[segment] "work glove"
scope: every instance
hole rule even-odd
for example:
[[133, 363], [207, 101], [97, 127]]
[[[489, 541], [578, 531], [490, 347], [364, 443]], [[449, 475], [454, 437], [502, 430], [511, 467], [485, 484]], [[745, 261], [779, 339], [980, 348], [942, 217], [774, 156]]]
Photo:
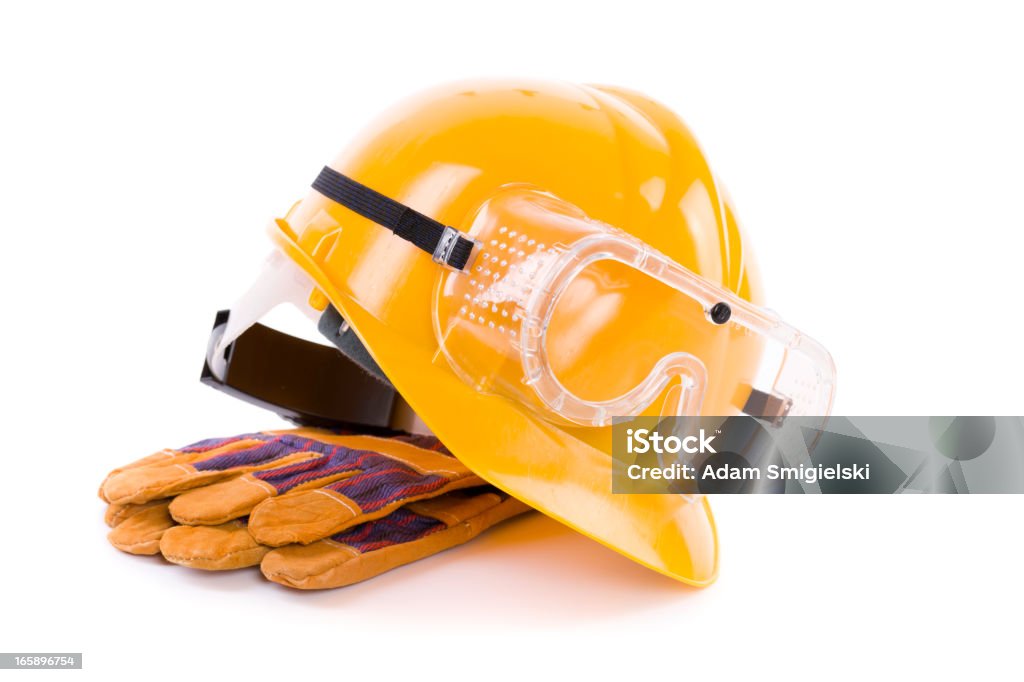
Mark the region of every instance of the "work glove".
[[[353, 583], [469, 540], [493, 524], [529, 509], [525, 505], [488, 487], [446, 451], [435, 438], [420, 436], [381, 437], [355, 434], [338, 434], [315, 429], [297, 429], [207, 440], [176, 450], [164, 450], [110, 473], [101, 486], [99, 496], [109, 503], [105, 520], [113, 527], [108, 539], [120, 550], [138, 554], [162, 554], [171, 562], [197, 568], [223, 570], [251, 566], [267, 560], [266, 576], [280, 583], [303, 588], [334, 587]], [[271, 547], [293, 543], [316, 543], [303, 553], [289, 546], [271, 553]]]
[[293, 544], [269, 551], [261, 561], [261, 570], [265, 577], [280, 584], [299, 589], [318, 589], [340, 587], [358, 582], [466, 542], [500, 522], [530, 510], [526, 504], [490, 486], [455, 491], [439, 497], [408, 504], [379, 519], [360, 524], [326, 539], [305, 545]]

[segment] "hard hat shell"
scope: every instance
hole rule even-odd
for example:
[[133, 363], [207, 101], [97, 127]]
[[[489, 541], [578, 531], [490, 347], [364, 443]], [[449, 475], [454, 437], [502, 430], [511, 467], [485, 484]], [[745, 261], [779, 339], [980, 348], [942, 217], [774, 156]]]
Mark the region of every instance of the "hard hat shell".
[[[754, 303], [760, 303], [759, 281], [729, 199], [717, 182], [692, 134], [675, 114], [644, 95], [618, 88], [535, 81], [490, 81], [447, 84], [401, 103], [364, 130], [330, 167], [445, 224], [464, 229], [483, 202], [511, 183], [529, 183], [581, 208], [588, 216], [629, 232], [692, 271]], [[433, 296], [443, 268], [414, 245], [313, 191], [270, 229], [277, 246], [314, 279], [321, 295], [338, 309], [402, 396], [452, 452], [480, 476], [562, 522], [653, 569], [692, 585], [706, 586], [717, 576], [717, 539], [708, 501], [699, 495], [612, 495], [611, 428], [558, 425], [506, 398], [481, 392], [460, 380], [441, 353], [432, 322]], [[701, 350], [701, 357], [714, 373], [705, 401], [715, 415], [736, 400], [732, 369], [756, 364], [756, 346], [740, 343]], [[587, 377], [587, 354], [581, 354], [565, 371]]]

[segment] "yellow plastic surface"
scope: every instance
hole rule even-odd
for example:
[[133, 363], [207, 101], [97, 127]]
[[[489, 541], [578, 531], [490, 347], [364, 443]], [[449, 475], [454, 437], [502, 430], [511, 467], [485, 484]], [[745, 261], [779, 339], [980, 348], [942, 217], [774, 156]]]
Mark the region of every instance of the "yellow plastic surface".
[[[339, 172], [442, 222], [465, 230], [478, 208], [504, 185], [521, 182], [544, 188], [595, 218], [628, 231], [695, 272], [759, 304], [758, 281], [727, 197], [723, 195], [690, 132], [672, 112], [639, 94], [619, 89], [544, 82], [507, 81], [450, 84], [413, 98], [386, 113], [330, 165]], [[707, 500], [677, 495], [612, 495], [611, 490], [611, 429], [557, 425], [505, 397], [479, 392], [458, 378], [439, 349], [432, 325], [433, 295], [444, 270], [425, 253], [381, 227], [313, 192], [270, 229], [276, 244], [308, 273], [349, 323], [398, 390], [429, 427], [470, 469], [495, 485], [566, 524], [654, 570], [695, 586], [709, 585], [717, 575], [718, 551], [714, 523]], [[601, 378], [587, 377], [585, 360], [560, 359], [560, 368], [585, 393]], [[713, 362], [743, 366], [757, 359], [722, 350]], [[629, 338], [658, 333], [657, 329], [641, 327]], [[736, 386], [718, 386], [721, 395], [735, 395]]]

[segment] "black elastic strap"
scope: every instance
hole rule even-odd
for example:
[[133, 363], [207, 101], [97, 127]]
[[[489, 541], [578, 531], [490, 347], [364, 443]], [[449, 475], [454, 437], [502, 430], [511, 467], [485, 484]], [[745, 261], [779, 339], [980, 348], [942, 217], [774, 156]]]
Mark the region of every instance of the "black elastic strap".
[[311, 186], [315, 190], [331, 200], [388, 229], [433, 256], [435, 260], [458, 270], [464, 270], [472, 251], [474, 242], [457, 231], [394, 200], [330, 168], [325, 166]]

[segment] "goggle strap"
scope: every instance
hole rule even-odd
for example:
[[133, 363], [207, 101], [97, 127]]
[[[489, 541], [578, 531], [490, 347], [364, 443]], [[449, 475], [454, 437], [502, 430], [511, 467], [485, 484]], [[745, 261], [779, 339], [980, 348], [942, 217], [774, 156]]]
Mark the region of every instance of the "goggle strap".
[[792, 399], [773, 393], [764, 392], [756, 388], [750, 387], [750, 394], [743, 408], [744, 413], [755, 418], [764, 419], [777, 426], [782, 424], [789, 413], [792, 406]]
[[312, 184], [312, 188], [327, 198], [380, 225], [434, 257], [435, 261], [459, 271], [466, 267], [473, 249], [475, 242], [457, 231], [334, 170], [325, 166]]

